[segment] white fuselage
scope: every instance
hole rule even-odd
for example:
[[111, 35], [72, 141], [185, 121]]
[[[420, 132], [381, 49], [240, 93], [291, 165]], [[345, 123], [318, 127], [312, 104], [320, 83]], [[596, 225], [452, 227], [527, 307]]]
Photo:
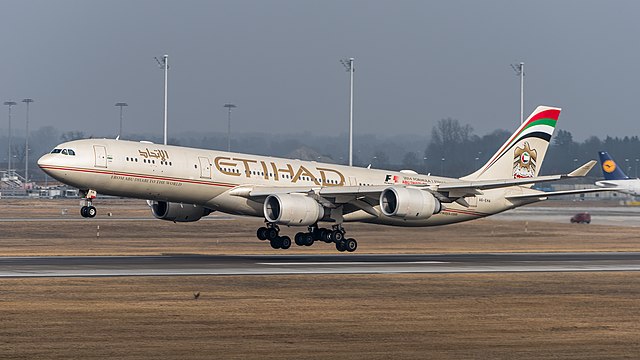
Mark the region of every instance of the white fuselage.
[[613, 180], [607, 180], [597, 181], [595, 184], [598, 186], [607, 188], [608, 187], [614, 187], [619, 189], [617, 191], [635, 196], [640, 196], [640, 179], [635, 179]]
[[[51, 153], [41, 157], [37, 164], [48, 174], [63, 183], [85, 190], [91, 189], [103, 194], [152, 200], [201, 205], [211, 209], [227, 213], [263, 217], [263, 201], [230, 194], [230, 190], [244, 186], [267, 187], [311, 187], [315, 188], [349, 186], [412, 185], [439, 184], [458, 180], [413, 173], [371, 169], [297, 160], [139, 142], [105, 139], [87, 139], [63, 143], [56, 148], [73, 150], [74, 155]], [[360, 221], [399, 226], [420, 226], [439, 225], [470, 220], [495, 214], [536, 200], [508, 201], [504, 196], [537, 193], [526, 187], [513, 186], [499, 189], [486, 190], [478, 196], [465, 198], [470, 206], [466, 207], [455, 203], [446, 203], [443, 211], [424, 220], [407, 221], [382, 215], [377, 204], [378, 217], [357, 208], [345, 213], [343, 221]]]

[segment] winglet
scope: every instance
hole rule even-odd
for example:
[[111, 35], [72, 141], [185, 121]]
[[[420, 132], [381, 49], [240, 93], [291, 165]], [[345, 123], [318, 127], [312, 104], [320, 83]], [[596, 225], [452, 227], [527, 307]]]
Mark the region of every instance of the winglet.
[[589, 171], [597, 164], [597, 161], [593, 160], [591, 160], [573, 171], [566, 176], [571, 177], [581, 177], [586, 176]]

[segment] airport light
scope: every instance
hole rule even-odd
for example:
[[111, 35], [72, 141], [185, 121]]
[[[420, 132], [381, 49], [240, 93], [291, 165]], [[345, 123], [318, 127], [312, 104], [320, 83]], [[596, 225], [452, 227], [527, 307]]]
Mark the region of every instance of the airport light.
[[228, 142], [227, 151], [230, 152], [230, 146], [231, 128], [231, 113], [232, 109], [237, 107], [237, 106], [231, 103], [228, 103], [223, 106], [224, 107], [228, 109]]
[[350, 99], [349, 122], [349, 166], [353, 166], [353, 88], [354, 58], [350, 58], [348, 59], [341, 59], [340, 62], [346, 69], [350, 74]]
[[123, 107], [128, 106], [128, 104], [124, 102], [119, 102], [114, 105], [120, 108], [120, 118], [119, 127], [118, 138], [121, 138], [122, 137], [123, 119]]
[[12, 115], [11, 107], [15, 105], [17, 105], [17, 103], [13, 101], [6, 101], [5, 100], [4, 105], [8, 106], [8, 172], [10, 177], [11, 175], [11, 168], [12, 148], [11, 150], [12, 142], [11, 121], [11, 113]]
[[29, 113], [30, 103], [34, 102], [34, 100], [30, 98], [26, 98], [21, 101], [26, 104], [26, 124], [25, 147], [25, 180], [28, 184], [29, 180], [29, 134], [30, 136], [29, 127]]
[[167, 145], [167, 120], [168, 116], [167, 115], [168, 93], [168, 67], [169, 69], [168, 60], [168, 55], [164, 55], [162, 61], [155, 57], [155, 61], [156, 60], [160, 68], [164, 70], [164, 145]]
[[631, 166], [629, 164], [629, 159], [627, 158], [625, 158], [625, 162], [626, 172], [628, 174], [630, 174], [631, 170]]
[[511, 66], [516, 73], [516, 75], [520, 77], [520, 123], [522, 124], [524, 120], [523, 116], [524, 114], [524, 74], [525, 76], [524, 69], [524, 64], [525, 63], [521, 62], [518, 64], [511, 64]]
[[444, 176], [444, 167], [445, 159], [443, 156], [441, 159], [441, 176]]

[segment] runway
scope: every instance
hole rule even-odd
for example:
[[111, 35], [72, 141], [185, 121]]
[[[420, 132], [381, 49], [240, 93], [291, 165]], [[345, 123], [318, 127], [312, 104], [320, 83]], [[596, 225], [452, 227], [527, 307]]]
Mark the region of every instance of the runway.
[[353, 254], [331, 255], [287, 255], [269, 256], [259, 255], [229, 256], [221, 255], [213, 256], [191, 255], [87, 257], [0, 257], [0, 277], [9, 278], [40, 277], [91, 277], [221, 275], [362, 274], [427, 273], [478, 273], [501, 272], [570, 272], [593, 271], [640, 271], [640, 252], [589, 252], [585, 253], [523, 253], [467, 254], [405, 255], [357, 255]]

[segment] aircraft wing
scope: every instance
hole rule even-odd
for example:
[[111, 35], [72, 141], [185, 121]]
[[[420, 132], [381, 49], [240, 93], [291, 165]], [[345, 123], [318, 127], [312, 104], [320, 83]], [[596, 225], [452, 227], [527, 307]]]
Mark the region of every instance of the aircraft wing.
[[553, 175], [525, 178], [489, 180], [477, 181], [461, 181], [449, 182], [437, 185], [433, 190], [443, 193], [447, 193], [447, 197], [459, 197], [470, 196], [479, 194], [481, 190], [494, 189], [518, 185], [522, 185], [545, 182], [554, 181], [568, 178], [585, 176], [597, 163], [595, 160], [591, 160], [570, 173], [561, 175]]
[[522, 194], [506, 196], [506, 199], [538, 199], [543, 200], [548, 197], [552, 196], [556, 196], [578, 194], [589, 193], [594, 192], [615, 191], [619, 191], [621, 188], [588, 188], [590, 189], [585, 189], [567, 190], [546, 192], [542, 191], [534, 193], [528, 194]]
[[231, 195], [247, 197], [264, 197], [276, 194], [303, 193], [314, 193], [320, 195], [334, 196], [345, 195], [352, 195], [356, 196], [360, 195], [379, 194], [384, 190], [393, 185], [377, 185], [375, 186], [339, 186], [332, 187], [310, 186], [290, 186], [276, 187], [254, 186], [243, 186], [233, 189], [229, 192]]
[[[442, 202], [450, 203], [458, 200], [466, 196], [473, 196], [482, 194], [482, 190], [499, 188], [558, 180], [573, 177], [585, 176], [597, 162], [592, 160], [568, 174], [560, 175], [554, 175], [526, 178], [490, 180], [474, 181], [465, 181], [461, 180], [439, 184], [396, 185], [392, 184], [386, 185], [364, 186], [287, 186], [279, 187], [251, 185], [238, 187], [230, 190], [229, 194], [248, 198], [263, 199], [270, 195], [295, 193], [306, 194], [316, 196], [319, 201], [325, 205], [330, 203], [334, 206], [338, 204], [350, 203], [356, 200], [364, 200], [369, 199], [373, 202], [377, 201], [384, 190], [395, 186], [420, 188], [431, 193]], [[330, 202], [324, 198], [331, 198]]]

